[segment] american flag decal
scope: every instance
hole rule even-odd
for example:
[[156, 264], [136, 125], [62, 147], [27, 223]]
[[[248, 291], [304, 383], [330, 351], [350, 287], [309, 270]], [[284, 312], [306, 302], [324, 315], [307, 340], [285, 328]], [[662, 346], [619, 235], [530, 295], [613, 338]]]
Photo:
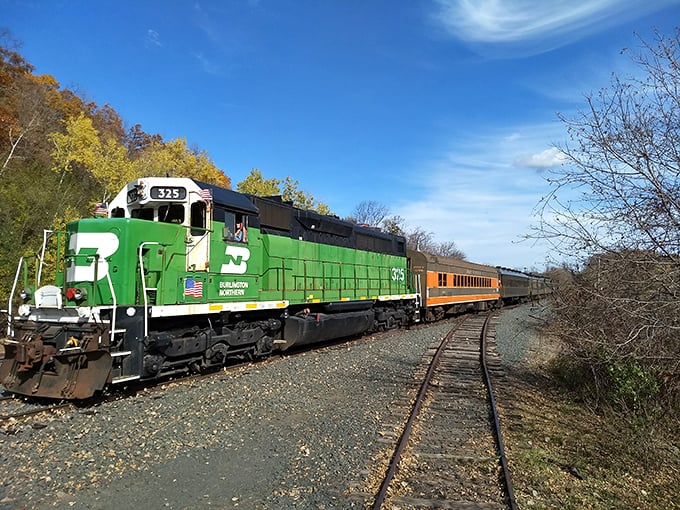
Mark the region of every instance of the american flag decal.
[[186, 278], [184, 285], [184, 291], [183, 296], [191, 296], [195, 298], [202, 298], [203, 294], [203, 282], [194, 280], [193, 278]]
[[212, 195], [210, 189], [201, 189], [200, 195], [201, 199], [205, 200], [206, 201], [211, 201], [212, 199]]

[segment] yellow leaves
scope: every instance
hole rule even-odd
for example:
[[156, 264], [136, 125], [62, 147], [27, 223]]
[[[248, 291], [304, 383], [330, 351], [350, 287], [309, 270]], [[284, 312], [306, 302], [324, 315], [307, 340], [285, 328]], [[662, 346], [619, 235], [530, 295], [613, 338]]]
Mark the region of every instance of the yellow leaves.
[[106, 192], [110, 195], [114, 195], [127, 183], [140, 176], [136, 167], [127, 157], [127, 149], [111, 138], [107, 140], [102, 149], [102, 154], [94, 163], [91, 172], [96, 179], [103, 184]]
[[66, 133], [53, 133], [48, 136], [55, 147], [52, 153], [53, 163], [52, 169], [57, 172], [72, 172], [75, 166], [79, 164], [88, 167], [92, 165], [97, 153], [101, 153], [101, 143], [96, 130], [93, 126], [91, 119], [87, 118], [82, 113], [77, 117], [71, 117], [66, 120]]
[[79, 168], [83, 169], [91, 175], [101, 186], [106, 194], [113, 195], [119, 191], [123, 185], [136, 177], [134, 164], [128, 160], [126, 148], [118, 143], [113, 139], [102, 141], [90, 118], [81, 113], [76, 117], [70, 117], [65, 121], [66, 127], [66, 133], [53, 133], [48, 136], [54, 145], [52, 170], [62, 174], [69, 173]]
[[151, 176], [159, 176], [186, 177], [227, 188], [231, 187], [230, 179], [219, 169], [215, 165], [206, 152], [188, 148], [186, 139], [179, 138], [166, 142], [153, 142], [135, 162], [138, 175]]
[[275, 178], [265, 179], [259, 169], [253, 168], [248, 176], [242, 181], [238, 183], [237, 188], [238, 192], [264, 197], [269, 196], [273, 196], [281, 194], [280, 187], [281, 181]]
[[93, 198], [99, 201], [104, 197], [114, 196], [127, 183], [142, 176], [160, 176], [187, 177], [230, 189], [230, 179], [217, 167], [205, 152], [189, 148], [185, 139], [180, 138], [167, 142], [157, 140], [150, 144], [133, 162], [126, 147], [113, 138], [104, 139], [94, 126], [91, 118], [81, 113], [77, 116], [69, 117], [65, 122], [65, 132], [53, 132], [48, 137], [54, 147], [52, 153], [52, 170], [60, 174], [62, 181], [67, 174], [76, 173], [76, 177], [91, 179], [96, 185], [98, 196]]
[[59, 82], [57, 81], [55, 77], [51, 75], [46, 74], [44, 75], [31, 75], [29, 76], [34, 82], [42, 85], [50, 89], [54, 90], [58, 90], [60, 86]]

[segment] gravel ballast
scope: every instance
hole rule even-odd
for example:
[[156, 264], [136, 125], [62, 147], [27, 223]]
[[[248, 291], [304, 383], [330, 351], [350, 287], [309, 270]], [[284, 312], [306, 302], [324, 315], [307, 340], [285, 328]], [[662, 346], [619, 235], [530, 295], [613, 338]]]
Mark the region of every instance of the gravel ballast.
[[[391, 411], [392, 403], [415, 391], [414, 372], [427, 348], [441, 339], [452, 326], [441, 322], [431, 327], [397, 331], [357, 343], [290, 357], [271, 363], [254, 365], [198, 381], [170, 384], [160, 390], [50, 417], [11, 424], [0, 431], [0, 508], [33, 508], [118, 509], [123, 508], [170, 509], [211, 508], [296, 509], [363, 508], [363, 501], [346, 498], [347, 491], [367, 474], [363, 472], [384, 448], [385, 421], [394, 421]], [[532, 311], [529, 306], [504, 311], [496, 328], [498, 348], [503, 357], [507, 341], [522, 347], [508, 347], [514, 360], [531, 345], [523, 330]]]

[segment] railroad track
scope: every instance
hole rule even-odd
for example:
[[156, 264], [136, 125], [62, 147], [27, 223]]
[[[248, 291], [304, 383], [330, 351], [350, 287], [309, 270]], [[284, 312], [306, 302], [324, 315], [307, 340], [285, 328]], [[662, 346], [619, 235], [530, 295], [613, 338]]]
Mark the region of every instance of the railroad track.
[[467, 317], [454, 326], [438, 346], [431, 350], [432, 358], [428, 367], [422, 369], [423, 381], [372, 506], [374, 510], [385, 508], [414, 509], [436, 508], [441, 509], [515, 509], [516, 505], [504, 452], [493, 392], [489, 379], [489, 365], [493, 371], [499, 364], [495, 355], [486, 356], [487, 343], [495, 343], [493, 336], [492, 314]]
[[146, 396], [150, 398], [160, 398], [167, 389], [175, 386], [200, 384], [205, 380], [219, 378], [242, 369], [262, 367], [295, 356], [303, 356], [313, 352], [337, 349], [345, 349], [363, 342], [370, 342], [375, 336], [384, 335], [389, 333], [376, 333], [371, 336], [361, 336], [353, 338], [327, 342], [316, 346], [293, 349], [284, 353], [280, 353], [255, 361], [234, 361], [221, 368], [199, 373], [189, 374], [185, 372], [168, 376], [151, 384], [134, 382], [128, 385], [110, 389], [85, 401], [47, 401], [43, 399], [35, 399], [15, 395], [0, 386], [0, 432], [12, 433], [17, 422], [49, 414], [59, 410], [78, 409], [83, 413], [94, 412], [91, 408], [116, 400], [133, 396]]
[[20, 420], [54, 412], [65, 409], [69, 409], [74, 407], [73, 403], [63, 402], [58, 402], [46, 404], [39, 403], [28, 400], [17, 399], [3, 395], [0, 399], [0, 431], [7, 433], [11, 433], [13, 424]]
[[[391, 330], [352, 338], [326, 342], [317, 346], [299, 348], [276, 354], [258, 361], [235, 361], [221, 368], [194, 374], [175, 374], [151, 384], [134, 382], [128, 385], [108, 390], [85, 401], [53, 401], [17, 396], [0, 387], [0, 434], [13, 434], [20, 427], [28, 425], [34, 428], [44, 428], [46, 421], [63, 418], [63, 413], [73, 410], [82, 413], [95, 413], [95, 408], [108, 402], [135, 396], [145, 396], [151, 398], [160, 398], [167, 389], [175, 386], [201, 384], [203, 380], [223, 377], [228, 374], [250, 367], [261, 367], [284, 360], [290, 357], [307, 355], [311, 353], [337, 349], [346, 349], [360, 344], [374, 341], [381, 336], [395, 333]], [[412, 328], [426, 328], [428, 325], [416, 325]]]

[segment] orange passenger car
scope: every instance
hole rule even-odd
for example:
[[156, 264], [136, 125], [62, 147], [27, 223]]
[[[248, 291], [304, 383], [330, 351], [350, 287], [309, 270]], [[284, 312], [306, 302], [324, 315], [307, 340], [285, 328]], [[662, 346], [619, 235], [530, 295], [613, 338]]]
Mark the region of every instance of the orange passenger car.
[[410, 261], [413, 280], [414, 290], [421, 294], [423, 301], [424, 317], [426, 321], [437, 320], [443, 317], [447, 313], [454, 313], [466, 310], [483, 310], [497, 306], [500, 302], [500, 282], [498, 272], [495, 267], [478, 264], [452, 258], [433, 255], [416, 251], [409, 250], [407, 255]]

